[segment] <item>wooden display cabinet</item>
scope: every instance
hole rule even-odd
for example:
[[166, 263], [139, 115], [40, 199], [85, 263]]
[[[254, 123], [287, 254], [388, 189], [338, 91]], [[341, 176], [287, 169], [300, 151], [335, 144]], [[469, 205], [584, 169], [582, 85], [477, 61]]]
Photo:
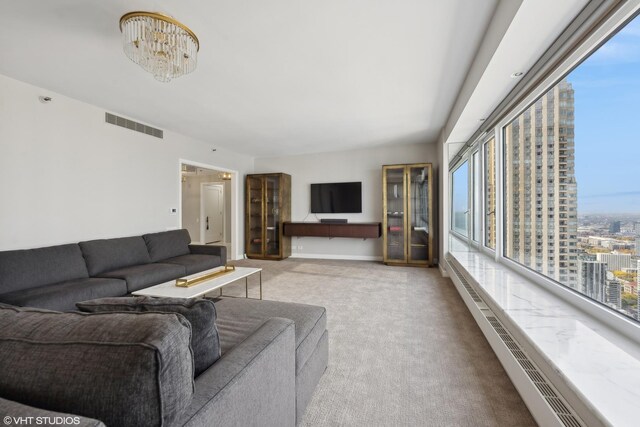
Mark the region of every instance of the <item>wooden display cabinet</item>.
[[283, 173], [273, 173], [271, 174], [255, 174], [247, 175], [245, 192], [246, 198], [245, 251], [248, 258], [259, 259], [283, 259], [291, 256], [291, 238], [283, 235], [283, 223], [290, 220], [291, 212], [291, 176]]
[[420, 164], [387, 165], [383, 167], [383, 262], [390, 265], [408, 265], [431, 266], [433, 262], [433, 241], [434, 229], [433, 214], [434, 210], [433, 201], [433, 185], [432, 166], [429, 162]]

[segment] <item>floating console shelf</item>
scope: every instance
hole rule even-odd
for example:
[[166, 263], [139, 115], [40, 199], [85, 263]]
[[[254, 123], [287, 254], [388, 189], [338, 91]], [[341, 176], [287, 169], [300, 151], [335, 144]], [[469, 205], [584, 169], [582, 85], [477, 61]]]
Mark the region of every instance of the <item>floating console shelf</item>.
[[336, 223], [284, 222], [284, 236], [311, 237], [325, 237], [332, 238], [336, 237], [353, 238], [360, 238], [364, 239], [371, 238], [379, 238], [382, 234], [382, 224], [378, 222], [358, 223]]

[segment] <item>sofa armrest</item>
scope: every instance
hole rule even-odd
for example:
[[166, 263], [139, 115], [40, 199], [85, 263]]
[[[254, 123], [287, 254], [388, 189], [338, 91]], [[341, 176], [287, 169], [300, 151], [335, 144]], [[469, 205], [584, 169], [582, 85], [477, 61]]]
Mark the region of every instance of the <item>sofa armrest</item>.
[[227, 257], [227, 248], [224, 246], [201, 245], [189, 244], [190, 254], [194, 254], [215, 255], [220, 256], [221, 261], [223, 265], [226, 263]]
[[0, 416], [3, 420], [7, 417], [10, 422], [4, 421], [5, 424], [9, 425], [13, 424], [18, 425], [21, 423], [36, 425], [42, 425], [69, 424], [81, 427], [106, 427], [102, 422], [91, 418], [51, 411], [33, 407], [9, 400], [0, 397]]
[[290, 319], [272, 318], [265, 322], [249, 337], [226, 353], [206, 371], [196, 378], [196, 391], [191, 405], [183, 414], [176, 424], [193, 427], [215, 425], [228, 426], [232, 425], [255, 426], [295, 426], [296, 421], [295, 366], [295, 325]]

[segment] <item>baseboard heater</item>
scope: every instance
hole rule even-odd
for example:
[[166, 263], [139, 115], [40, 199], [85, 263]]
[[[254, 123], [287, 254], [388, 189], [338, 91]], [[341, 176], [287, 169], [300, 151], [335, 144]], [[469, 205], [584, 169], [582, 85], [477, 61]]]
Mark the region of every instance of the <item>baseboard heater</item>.
[[488, 306], [461, 272], [450, 255], [445, 260], [447, 269], [453, 282], [495, 353], [538, 424], [547, 427], [555, 426], [560, 427], [586, 427], [586, 425], [528, 355], [522, 347]]

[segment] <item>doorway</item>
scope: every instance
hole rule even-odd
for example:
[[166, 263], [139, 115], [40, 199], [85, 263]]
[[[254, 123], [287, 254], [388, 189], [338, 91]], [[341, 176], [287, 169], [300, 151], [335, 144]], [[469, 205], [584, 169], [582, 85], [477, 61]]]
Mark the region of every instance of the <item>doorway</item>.
[[181, 192], [181, 227], [188, 230], [193, 244], [200, 244], [223, 245], [227, 247], [227, 255], [229, 259], [233, 259], [233, 244], [236, 225], [232, 214], [234, 199], [236, 173], [202, 166], [181, 161], [180, 168]]
[[224, 188], [223, 184], [213, 183], [201, 183], [201, 219], [200, 223], [201, 227], [200, 233], [201, 237], [200, 241], [206, 244], [225, 242], [224, 234], [225, 226], [224, 205]]

